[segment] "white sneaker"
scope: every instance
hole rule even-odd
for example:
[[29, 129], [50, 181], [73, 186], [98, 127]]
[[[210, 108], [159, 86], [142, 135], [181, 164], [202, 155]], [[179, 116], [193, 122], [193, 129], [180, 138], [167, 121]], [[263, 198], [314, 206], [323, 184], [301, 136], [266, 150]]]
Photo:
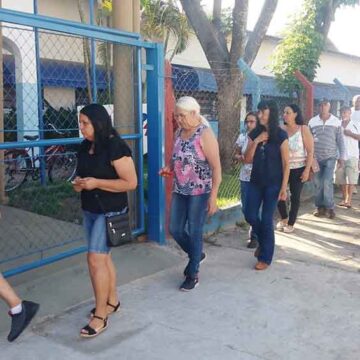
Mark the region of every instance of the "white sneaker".
[[276, 226], [276, 230], [280, 231], [284, 231], [284, 228], [287, 224], [287, 220], [282, 220], [278, 222]]
[[283, 229], [284, 233], [292, 233], [294, 230], [294, 226], [289, 225], [285, 225]]

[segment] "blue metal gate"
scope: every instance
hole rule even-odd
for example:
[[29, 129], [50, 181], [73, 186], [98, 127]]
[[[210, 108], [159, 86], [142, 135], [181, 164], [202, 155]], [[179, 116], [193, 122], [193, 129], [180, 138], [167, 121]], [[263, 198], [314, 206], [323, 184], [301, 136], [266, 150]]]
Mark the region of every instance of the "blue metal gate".
[[[73, 193], [69, 181], [74, 167], [76, 147], [80, 142], [77, 120], [79, 108], [89, 102], [99, 102], [105, 104], [111, 114], [114, 97], [114, 65], [109, 57], [102, 62], [101, 57], [106, 50], [111, 54], [116, 47], [128, 49], [132, 54], [132, 71], [129, 83], [120, 85], [131, 88], [133, 102], [129, 105], [132, 109], [134, 117], [133, 131], [122, 136], [132, 145], [140, 184], [133, 197], [135, 211], [133, 216], [134, 234], [139, 235], [147, 232], [149, 240], [163, 244], [165, 240], [164, 223], [164, 187], [157, 170], [163, 165], [164, 97], [164, 60], [162, 44], [143, 42], [138, 34], [124, 32], [94, 25], [93, 1], [89, 0], [91, 25], [39, 15], [32, 14], [10, 10], [0, 9], [0, 19], [2, 23], [3, 63], [4, 126], [0, 131], [4, 132], [5, 141], [0, 143], [1, 171], [7, 190], [3, 198], [7, 201], [1, 206], [2, 218], [0, 222], [0, 268], [7, 277], [86, 251], [83, 241], [78, 196]], [[143, 114], [145, 110], [147, 121], [147, 153], [144, 157]], [[143, 81], [145, 71], [147, 95], [146, 106], [142, 102]], [[146, 58], [144, 65], [142, 60], [145, 52]]]

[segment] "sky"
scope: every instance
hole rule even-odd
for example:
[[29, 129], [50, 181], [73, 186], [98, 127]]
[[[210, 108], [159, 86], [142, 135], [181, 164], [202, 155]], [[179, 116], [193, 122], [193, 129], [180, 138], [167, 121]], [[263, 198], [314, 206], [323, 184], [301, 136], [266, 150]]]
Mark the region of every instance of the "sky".
[[[329, 38], [341, 52], [360, 56], [360, 42], [359, 38], [360, 30], [360, 5], [353, 7], [346, 7], [338, 9], [335, 17], [335, 21], [332, 24], [329, 34]], [[268, 35], [279, 35], [291, 19], [291, 15], [295, 13], [301, 8], [302, 0], [279, 0], [277, 9], [269, 28]], [[254, 26], [261, 10], [264, 0], [249, 0], [249, 10], [248, 27], [250, 31]], [[202, 0], [202, 3], [208, 11], [212, 11], [213, 0]], [[223, 8], [232, 7], [234, 3], [234, 0], [223, 0]]]

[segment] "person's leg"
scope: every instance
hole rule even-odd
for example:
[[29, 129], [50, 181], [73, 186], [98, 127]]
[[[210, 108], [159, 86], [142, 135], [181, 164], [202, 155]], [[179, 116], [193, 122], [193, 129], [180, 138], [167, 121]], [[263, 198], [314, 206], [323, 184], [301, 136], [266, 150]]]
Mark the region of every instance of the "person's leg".
[[342, 203], [340, 204], [346, 204], [346, 203], [348, 200], [348, 185], [341, 185], [342, 195]]
[[190, 241], [189, 246], [189, 262], [187, 274], [190, 278], [194, 279], [198, 276], [199, 268], [200, 261], [203, 248], [203, 227], [206, 219], [207, 213], [207, 207], [209, 196], [209, 194], [202, 194], [204, 195], [189, 196], [188, 205], [188, 221], [189, 237]]
[[268, 186], [264, 188], [263, 197], [263, 202], [261, 218], [261, 246], [260, 253], [258, 259], [261, 262], [263, 262], [269, 265], [271, 264], [274, 252], [275, 239], [273, 221], [274, 212], [275, 212], [279, 194], [280, 188], [279, 186]]
[[347, 202], [347, 206], [351, 206], [352, 204], [352, 196], [356, 187], [356, 185], [358, 178], [359, 171], [358, 164], [358, 160], [355, 158], [353, 158], [348, 161], [349, 165], [347, 169], [348, 170], [347, 177], [348, 184], [349, 184], [347, 189], [348, 195]]
[[[109, 279], [109, 288], [108, 303], [114, 306], [117, 306], [119, 302], [119, 299], [117, 291], [117, 278], [116, 269], [112, 260], [111, 254], [109, 254], [106, 260], [106, 264], [108, 269]], [[114, 308], [110, 306], [110, 308], [108, 305], [108, 313], [113, 311], [115, 309]]]
[[257, 239], [259, 243], [259, 247], [261, 247], [260, 219], [259, 215], [259, 211], [261, 206], [262, 198], [262, 189], [256, 185], [250, 182], [248, 186], [247, 199], [245, 211], [245, 220], [251, 225], [254, 232], [257, 236]]
[[336, 162], [336, 159], [329, 159], [324, 162], [323, 180], [323, 203], [324, 207], [328, 210], [333, 210], [334, 208], [334, 188], [333, 181]]
[[187, 206], [188, 200], [188, 196], [181, 195], [173, 192], [172, 197], [170, 215], [169, 232], [174, 239], [179, 245], [185, 253], [189, 254], [189, 236], [186, 230], [186, 226], [188, 215]]
[[21, 300], [10, 285], [2, 275], [0, 272], [0, 296], [7, 304], [10, 309], [15, 307], [21, 304]]
[[11, 328], [7, 338], [10, 342], [14, 341], [25, 329], [29, 325], [31, 321], [38, 311], [39, 308], [39, 304], [26, 300], [22, 301], [18, 296], [14, 290], [2, 275], [0, 272], [0, 296], [7, 304], [9, 308], [9, 314], [11, 317]]
[[[109, 261], [109, 255], [110, 249], [107, 245], [106, 224], [105, 215], [101, 214], [95, 214], [84, 212], [84, 225], [88, 239], [88, 250], [87, 259], [89, 272], [95, 298], [95, 310], [94, 315], [104, 319], [106, 319], [108, 315], [107, 304], [109, 298], [110, 290], [111, 272], [110, 274], [108, 265]], [[104, 322], [94, 316], [89, 323], [90, 327], [97, 331], [104, 327]], [[80, 333], [86, 334], [89, 332], [84, 329]]]
[[[250, 182], [246, 181], [241, 181], [241, 194], [242, 210], [245, 218], [246, 218], [245, 211], [248, 195], [249, 190], [249, 186]], [[252, 248], [257, 246], [257, 239], [258, 237], [251, 225], [250, 227], [249, 236], [251, 241], [248, 247]]]
[[317, 209], [325, 208], [324, 207], [324, 187], [323, 178], [325, 169], [325, 165], [324, 162], [319, 162], [319, 171], [314, 174], [313, 183], [314, 183], [315, 197], [315, 205]]
[[289, 179], [290, 191], [290, 209], [289, 216], [288, 225], [293, 226], [295, 224], [300, 206], [300, 200], [301, 194], [303, 187], [303, 183], [300, 178], [304, 170], [304, 168], [298, 168], [300, 169], [295, 169], [291, 170], [291, 178]]

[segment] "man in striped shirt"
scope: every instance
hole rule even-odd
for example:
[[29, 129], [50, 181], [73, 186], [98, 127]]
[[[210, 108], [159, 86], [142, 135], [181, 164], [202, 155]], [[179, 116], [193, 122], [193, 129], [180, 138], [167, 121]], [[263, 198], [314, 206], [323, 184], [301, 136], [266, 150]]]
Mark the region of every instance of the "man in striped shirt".
[[314, 155], [319, 164], [319, 171], [314, 175], [315, 195], [315, 203], [316, 209], [313, 215], [318, 217], [323, 216], [327, 216], [331, 219], [335, 218], [334, 205], [334, 194], [333, 181], [335, 166], [342, 167], [344, 166], [345, 153], [344, 138], [340, 120], [330, 113], [330, 101], [324, 98], [320, 103], [320, 113], [309, 121], [309, 127], [314, 138]]

